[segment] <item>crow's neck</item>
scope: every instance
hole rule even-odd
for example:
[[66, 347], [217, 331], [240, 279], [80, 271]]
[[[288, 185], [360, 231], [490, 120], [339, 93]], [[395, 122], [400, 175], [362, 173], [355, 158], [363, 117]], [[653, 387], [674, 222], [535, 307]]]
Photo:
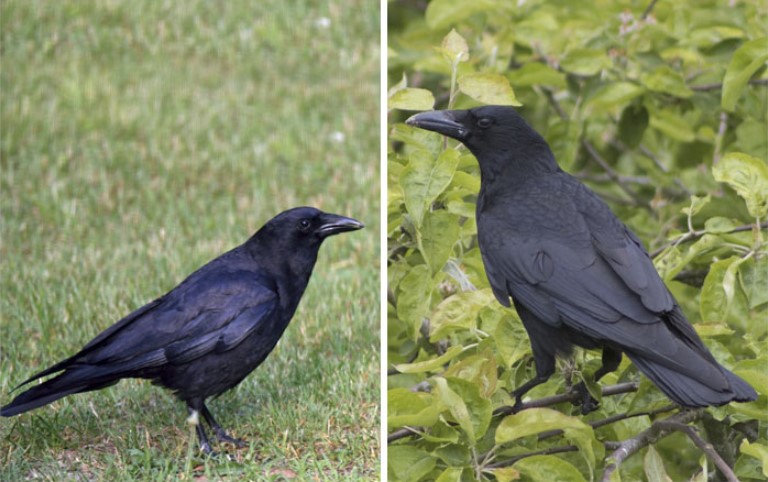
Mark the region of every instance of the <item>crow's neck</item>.
[[533, 179], [554, 174], [561, 172], [549, 147], [545, 143], [534, 145], [515, 145], [506, 150], [497, 150], [493, 152], [475, 152], [480, 167], [481, 175], [481, 184], [486, 185], [492, 185], [501, 182], [507, 190], [528, 182]]

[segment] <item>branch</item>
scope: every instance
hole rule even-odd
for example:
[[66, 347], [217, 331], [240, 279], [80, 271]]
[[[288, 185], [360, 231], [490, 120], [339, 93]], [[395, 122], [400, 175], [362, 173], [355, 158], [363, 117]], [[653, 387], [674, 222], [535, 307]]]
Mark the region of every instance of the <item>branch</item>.
[[643, 448], [671, 434], [674, 430], [670, 424], [685, 424], [696, 420], [702, 416], [704, 410], [690, 410], [681, 412], [666, 419], [654, 422], [650, 427], [634, 437], [619, 443], [617, 447], [610, 457], [613, 461], [607, 465], [603, 473], [602, 482], [610, 482], [612, 473], [618, 469], [622, 462], [639, 451]]
[[[526, 409], [546, 407], [566, 402], [573, 402], [581, 399], [583, 395], [577, 391], [572, 391], [561, 394], [530, 401], [521, 404], [517, 409], [513, 406], [502, 406], [493, 411], [493, 416], [513, 414]], [[638, 391], [638, 382], [628, 382], [610, 386], [602, 387], [602, 396], [609, 396]]]
[[658, 422], [660, 427], [671, 430], [681, 432], [687, 435], [699, 449], [707, 455], [715, 464], [720, 471], [726, 478], [730, 482], [740, 482], [733, 471], [718, 453], [711, 444], [708, 443], [699, 436], [694, 427], [678, 422], [667, 419]]
[[517, 455], [506, 460], [490, 464], [485, 467], [489, 469], [505, 467], [512, 465], [518, 461], [525, 458], [538, 455], [548, 455], [560, 453], [572, 452], [579, 451], [578, 447], [571, 445], [567, 445], [565, 446], [551, 447], [547, 449]]
[[[628, 412], [611, 416], [606, 418], [589, 422], [587, 423], [594, 429], [599, 428], [619, 421], [642, 416], [646, 416], [653, 417], [657, 415], [675, 410], [680, 407], [676, 405], [668, 405], [657, 409], [648, 411], [634, 412]], [[541, 441], [562, 434], [563, 430], [551, 430], [549, 431], [541, 432], [538, 436], [538, 440]]]
[[648, 5], [644, 11], [641, 16], [641, 20], [645, 20], [651, 12], [653, 9], [658, 0], [652, 0], [649, 5]]
[[[563, 394], [552, 396], [530, 401], [522, 404], [518, 411], [531, 408], [546, 407], [566, 402], [570, 402], [578, 400], [583, 396], [577, 392], [569, 392]], [[638, 391], [638, 382], [629, 382], [610, 386], [602, 387], [602, 396], [609, 396]], [[389, 434], [387, 438], [388, 443], [408, 437], [420, 434], [424, 427], [404, 427]], [[503, 406], [498, 408], [493, 412], [493, 416], [506, 415], [516, 413], [512, 406]], [[632, 416], [638, 416], [643, 414], [629, 415]]]
[[[723, 88], [723, 83], [711, 83], [709, 84], [690, 85], [688, 86], [691, 90], [698, 91], [702, 91], [719, 90]], [[768, 85], [768, 79], [753, 79], [748, 81], [748, 84], [755, 85]]]
[[[682, 235], [677, 238], [666, 243], [652, 252], [650, 254], [651, 258], [655, 258], [669, 247], [678, 245], [687, 242], [698, 239], [704, 236], [709, 231], [703, 230], [698, 230], [690, 231]], [[725, 233], [717, 233], [720, 234], [730, 234], [740, 232], [749, 231], [754, 228], [754, 224], [749, 224], [736, 227], [733, 229]], [[768, 222], [764, 222], [758, 225], [758, 229], [768, 229]]]

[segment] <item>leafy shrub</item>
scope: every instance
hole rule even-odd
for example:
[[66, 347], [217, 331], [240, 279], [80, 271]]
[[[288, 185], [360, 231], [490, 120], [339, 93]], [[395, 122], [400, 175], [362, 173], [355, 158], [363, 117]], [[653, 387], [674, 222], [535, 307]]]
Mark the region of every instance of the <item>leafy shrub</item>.
[[[578, 480], [595, 479], [704, 480], [716, 470], [721, 478], [731, 471], [743, 481], [767, 478], [768, 441], [765, 431], [768, 397], [768, 248], [765, 231], [768, 214], [768, 141], [766, 60], [768, 56], [764, 6], [760, 1], [724, 2], [542, 2], [462, 1], [432, 0], [424, 9], [410, 2], [391, 3], [389, 39], [388, 249], [389, 473], [390, 480]], [[527, 394], [526, 410], [509, 415], [510, 391], [535, 375], [528, 338], [515, 312], [498, 304], [490, 291], [477, 246], [474, 204], [480, 181], [476, 160], [461, 146], [402, 123], [410, 110], [430, 110], [436, 102], [439, 108], [466, 108], [481, 104], [513, 104], [549, 142], [562, 168], [587, 182], [646, 243], [663, 278], [716, 358], [753, 385], [760, 395], [756, 402], [675, 414], [665, 422], [659, 417], [678, 410], [626, 360], [600, 383], [619, 393], [603, 396], [599, 410], [582, 417], [561, 394], [600, 366], [599, 353], [584, 351], [559, 364], [560, 373]], [[617, 459], [617, 449], [636, 442], [644, 455]], [[715, 449], [704, 456], [690, 427], [697, 427]]]

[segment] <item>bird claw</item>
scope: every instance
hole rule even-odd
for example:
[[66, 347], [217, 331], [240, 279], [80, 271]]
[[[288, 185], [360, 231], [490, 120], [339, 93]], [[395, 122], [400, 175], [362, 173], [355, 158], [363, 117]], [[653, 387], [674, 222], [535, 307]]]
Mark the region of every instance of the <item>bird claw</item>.
[[581, 397], [573, 401], [573, 405], [580, 405], [582, 415], [586, 415], [596, 410], [599, 406], [599, 402], [593, 397], [591, 395], [584, 382], [582, 382], [573, 387], [572, 392], [577, 393]]
[[244, 440], [237, 438], [233, 437], [228, 434], [223, 430], [217, 430], [216, 433], [217, 440], [220, 442], [226, 442], [230, 443], [234, 445], [238, 448], [242, 448], [247, 446], [247, 444]]

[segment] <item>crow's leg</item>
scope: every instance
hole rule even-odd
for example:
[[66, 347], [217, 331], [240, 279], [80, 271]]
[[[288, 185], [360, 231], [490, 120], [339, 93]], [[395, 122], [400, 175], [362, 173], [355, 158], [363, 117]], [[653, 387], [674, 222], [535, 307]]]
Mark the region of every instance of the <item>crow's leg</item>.
[[522, 398], [529, 391], [535, 387], [547, 381], [555, 373], [555, 355], [558, 349], [562, 349], [559, 343], [554, 343], [553, 340], [559, 340], [561, 336], [557, 331], [551, 328], [544, 322], [538, 319], [524, 306], [513, 299], [516, 310], [529, 337], [536, 368], [536, 376], [515, 390], [511, 394], [515, 399], [515, 404], [513, 408], [513, 413], [517, 413], [522, 407]]
[[[622, 352], [606, 346], [602, 352], [602, 365], [593, 375], [595, 382], [598, 382], [606, 374], [616, 370], [620, 364], [622, 359]], [[581, 406], [581, 412], [585, 415], [597, 409], [599, 404], [591, 395], [588, 390], [585, 383], [583, 381], [574, 387], [574, 391], [580, 394], [581, 398], [580, 402]]]
[[547, 381], [555, 371], [555, 360], [554, 356], [550, 357], [537, 357], [534, 350], [534, 355], [536, 367], [536, 376], [512, 392], [512, 395], [515, 399], [515, 404], [513, 408], [513, 413], [516, 413], [522, 409], [522, 398], [526, 393], [535, 387]]
[[[200, 446], [200, 450], [205, 454], [211, 456], [215, 456], [216, 454], [212, 449], [208, 438], [205, 432], [202, 422], [199, 419], [195, 427]], [[204, 409], [205, 405], [201, 402], [188, 402], [188, 410], [191, 416], [201, 413]], [[203, 414], [205, 416], [204, 411]]]
[[201, 403], [201, 412], [206, 421], [214, 431], [218, 440], [221, 442], [228, 442], [233, 444], [238, 447], [245, 447], [247, 444], [243, 440], [230, 436], [217, 422], [204, 403]]

